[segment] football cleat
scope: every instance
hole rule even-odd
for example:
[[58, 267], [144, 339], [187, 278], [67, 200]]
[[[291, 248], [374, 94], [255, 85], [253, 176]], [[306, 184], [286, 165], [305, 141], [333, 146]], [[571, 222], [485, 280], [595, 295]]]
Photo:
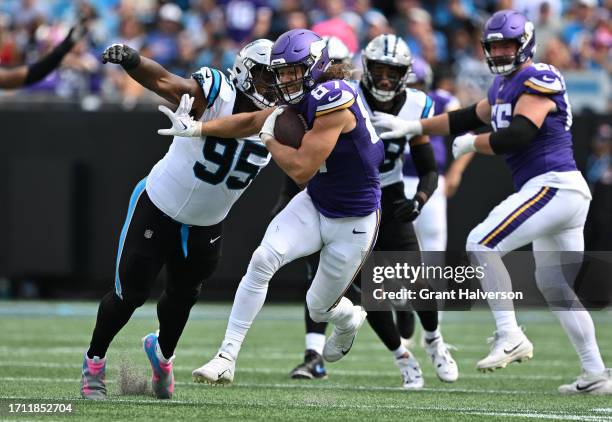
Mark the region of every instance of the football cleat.
[[300, 364], [291, 371], [290, 376], [293, 379], [322, 379], [327, 378], [327, 372], [321, 355], [315, 351], [310, 349], [306, 350], [303, 363]]
[[231, 356], [223, 352], [219, 352], [217, 356], [201, 367], [196, 369], [192, 372], [193, 380], [198, 383], [221, 384], [228, 384], [233, 383], [235, 367], [235, 361]]
[[595, 374], [588, 374], [584, 371], [573, 383], [569, 384], [561, 385], [558, 389], [559, 392], [563, 394], [593, 394], [595, 395], [612, 394], [612, 369], [608, 368], [603, 373]]
[[339, 360], [345, 356], [351, 349], [356, 336], [359, 329], [363, 324], [366, 318], [367, 314], [361, 306], [353, 306], [353, 327], [346, 330], [341, 330], [335, 325], [333, 331], [326, 341], [323, 351], [323, 358], [329, 362], [334, 362]]
[[411, 355], [408, 357], [404, 357], [396, 359], [395, 362], [399, 369], [403, 380], [403, 388], [407, 390], [417, 390], [424, 387], [424, 378], [418, 361]]
[[93, 400], [104, 400], [107, 396], [105, 381], [105, 368], [106, 360], [105, 358], [101, 359], [97, 356], [92, 359], [88, 358], [86, 352], [85, 354], [82, 369], [82, 374], [80, 386], [81, 396], [86, 399]]
[[500, 368], [505, 368], [509, 363], [522, 361], [533, 358], [533, 346], [521, 329], [513, 332], [494, 331], [494, 337], [487, 339], [488, 343], [492, 343], [490, 353], [484, 358], [477, 363], [477, 369], [481, 371], [493, 371]]
[[174, 381], [173, 367], [174, 355], [166, 361], [163, 356], [159, 347], [158, 338], [159, 330], [155, 333], [151, 333], [143, 338], [143, 347], [147, 357], [149, 360], [153, 371], [152, 378], [152, 388], [155, 395], [158, 399], [170, 399], [174, 391]]
[[426, 352], [433, 364], [439, 379], [444, 382], [455, 382], [458, 378], [458, 367], [455, 361], [452, 357], [449, 350], [452, 346], [445, 344], [441, 336], [439, 337], [429, 344], [426, 344], [425, 348]]

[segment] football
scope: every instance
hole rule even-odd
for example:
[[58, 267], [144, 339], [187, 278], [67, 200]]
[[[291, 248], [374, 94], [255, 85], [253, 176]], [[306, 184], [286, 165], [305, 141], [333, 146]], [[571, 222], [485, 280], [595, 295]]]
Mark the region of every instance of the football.
[[307, 130], [307, 126], [306, 121], [303, 115], [293, 108], [287, 107], [276, 119], [274, 130], [274, 136], [276, 140], [284, 145], [297, 149], [300, 147], [302, 139]]

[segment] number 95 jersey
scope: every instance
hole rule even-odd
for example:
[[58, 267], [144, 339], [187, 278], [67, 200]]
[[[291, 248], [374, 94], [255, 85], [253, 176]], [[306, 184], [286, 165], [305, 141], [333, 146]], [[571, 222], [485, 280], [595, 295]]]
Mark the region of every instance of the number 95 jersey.
[[[147, 178], [146, 190], [153, 204], [172, 219], [187, 225], [211, 226], [224, 220], [232, 206], [257, 175], [270, 161], [270, 155], [258, 136], [241, 139], [218, 138], [209, 136], [201, 138], [193, 137], [175, 137], [167, 153], [153, 168]], [[208, 106], [199, 121], [206, 121], [232, 115], [234, 110], [236, 95], [236, 89], [223, 73], [215, 69], [204, 67], [191, 76], [201, 85]]]

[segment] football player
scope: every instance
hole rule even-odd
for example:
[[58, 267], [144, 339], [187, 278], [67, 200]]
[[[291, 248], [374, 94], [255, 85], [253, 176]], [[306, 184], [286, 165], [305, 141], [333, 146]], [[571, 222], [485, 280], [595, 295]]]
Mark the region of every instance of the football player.
[[87, 34], [86, 21], [81, 21], [70, 29], [68, 33], [62, 42], [56, 46], [53, 50], [38, 61], [32, 64], [19, 66], [11, 69], [6, 69], [0, 68], [0, 89], [14, 89], [34, 84], [45, 78], [50, 73], [57, 68], [67, 53], [71, 51], [75, 44], [83, 38]]
[[[566, 394], [612, 394], [612, 371], [605, 367], [597, 344], [593, 322], [588, 311], [583, 308], [571, 287], [573, 280], [566, 280], [560, 266], [567, 264], [575, 264], [584, 249], [583, 230], [591, 197], [587, 184], [578, 170], [573, 156], [571, 128], [572, 116], [564, 79], [557, 69], [545, 63], [534, 63], [535, 41], [534, 25], [518, 12], [510, 10], [497, 11], [486, 23], [482, 35], [482, 45], [489, 68], [496, 77], [485, 98], [472, 106], [426, 119], [409, 121], [387, 115], [375, 116], [376, 125], [390, 130], [380, 136], [393, 138], [418, 134], [443, 135], [458, 135], [478, 128], [489, 122], [494, 131], [478, 135], [468, 134], [457, 137], [453, 143], [453, 156], [458, 157], [471, 152], [503, 155], [511, 171], [516, 191], [492, 210], [485, 220], [469, 233], [466, 246], [473, 263], [479, 265], [487, 264], [481, 284], [485, 291], [508, 292], [512, 290], [510, 277], [501, 260], [502, 255], [532, 242], [536, 266], [535, 276], [538, 288], [550, 304], [561, 295], [571, 307], [551, 309], [559, 320], [579, 356], [583, 371], [574, 382], [559, 386], [559, 392]], [[496, 329], [490, 353], [477, 363], [477, 368], [486, 371], [504, 367], [511, 362], [532, 358], [533, 346], [517, 324], [512, 301], [490, 300], [489, 304], [495, 317]], [[573, 251], [572, 262], [568, 263], [564, 251]]]
[[[437, 184], [437, 176], [433, 150], [427, 138], [423, 136], [385, 141], [385, 159], [380, 168], [382, 191], [382, 217], [379, 235], [374, 250], [387, 251], [407, 251], [418, 252], [419, 248], [412, 222], [419, 215], [418, 211], [432, 196]], [[375, 37], [362, 52], [363, 68], [361, 82], [354, 81], [350, 82], [359, 95], [366, 100], [364, 104], [368, 110], [384, 110], [407, 117], [418, 118], [433, 112], [432, 100], [421, 91], [405, 88], [405, 84], [412, 75], [410, 50], [404, 41], [394, 35], [384, 35]], [[394, 361], [400, 370], [404, 388], [410, 390], [423, 388], [424, 381], [419, 364], [402, 343], [401, 321], [406, 320], [413, 312], [404, 310], [396, 311], [395, 321], [391, 303], [387, 303], [386, 311], [368, 312], [367, 321], [394, 357]], [[441, 381], [454, 382], [458, 376], [457, 366], [449, 352], [438, 329], [436, 312], [419, 312], [426, 336], [426, 350]], [[306, 333], [306, 349], [304, 362], [296, 367], [291, 374], [292, 378], [321, 378], [322, 360], [318, 348], [322, 348], [323, 335], [315, 331]], [[410, 197], [414, 199], [418, 190], [417, 205], [405, 197], [401, 172], [404, 147], [408, 140], [414, 151], [414, 157], [408, 157], [416, 162], [417, 183]], [[349, 292], [358, 300], [360, 293], [360, 277], [358, 276]], [[307, 317], [306, 326], [316, 329], [311, 323]]]
[[[331, 66], [325, 41], [311, 30], [297, 29], [282, 34], [273, 45], [270, 68], [275, 72], [280, 99], [296, 109], [306, 118], [308, 129], [298, 149], [285, 146], [274, 139], [275, 117], [284, 110], [280, 107], [268, 117], [263, 127], [254, 121], [259, 113], [241, 115], [204, 123], [173, 117], [173, 129], [176, 133], [213, 134], [217, 132], [246, 135], [257, 131], [278, 165], [299, 185], [306, 185], [270, 223], [261, 244], [254, 253], [236, 294], [225, 337], [214, 359], [192, 372], [196, 381], [214, 383], [233, 382], [236, 360], [247, 332], [265, 300], [269, 281], [281, 266], [296, 259], [320, 251], [320, 262], [306, 298], [310, 316], [314, 321], [334, 323], [334, 329], [323, 347], [323, 357], [330, 362], [338, 361], [349, 352], [358, 330], [365, 320], [366, 312], [344, 296], [375, 242], [380, 218], [380, 181], [378, 169], [384, 157], [384, 147], [370, 122], [368, 113], [359, 94], [343, 79], [346, 75], [342, 66]], [[182, 123], [189, 128], [182, 130]]]
[[[130, 199], [126, 220], [120, 235], [115, 275], [115, 286], [101, 301], [91, 342], [83, 361], [81, 395], [88, 399], [104, 399], [106, 395], [105, 376], [106, 352], [113, 338], [129, 320], [133, 312], [147, 300], [151, 287], [163, 265], [167, 267], [167, 285], [157, 305], [159, 331], [145, 336], [142, 343], [153, 370], [152, 384], [155, 395], [161, 399], [171, 398], [174, 388], [173, 362], [175, 348], [205, 279], [209, 277], [217, 265], [221, 251], [223, 222], [231, 207], [270, 159], [268, 152], [257, 136], [236, 138], [209, 136], [205, 139], [176, 136], [168, 152], [152, 169], [148, 176], [138, 183]], [[203, 67], [187, 79], [171, 74], [156, 62], [141, 56], [129, 46], [118, 44], [108, 47], [103, 54], [103, 62], [120, 64], [132, 78], [178, 107], [176, 114], [204, 120], [267, 108], [274, 105], [275, 95], [267, 86], [274, 79], [268, 68], [272, 41], [262, 39], [250, 43], [239, 52], [229, 78], [217, 69]], [[160, 106], [161, 111], [172, 113], [166, 106]]]

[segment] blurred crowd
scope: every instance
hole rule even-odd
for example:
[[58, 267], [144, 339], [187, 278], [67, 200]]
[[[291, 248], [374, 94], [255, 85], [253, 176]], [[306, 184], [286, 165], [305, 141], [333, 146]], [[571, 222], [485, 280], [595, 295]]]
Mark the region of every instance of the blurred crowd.
[[454, 84], [453, 88], [464, 104], [481, 97], [491, 79], [480, 45], [480, 29], [490, 14], [502, 8], [513, 8], [526, 14], [536, 25], [537, 60], [552, 64], [561, 70], [602, 69], [612, 71], [612, 0], [311, 0], [42, 0], [3, 0], [0, 4], [0, 66], [12, 66], [33, 62], [61, 40], [73, 22], [80, 18], [88, 17], [90, 33], [64, 60], [60, 69], [39, 84], [27, 89], [33, 93], [47, 93], [66, 98], [93, 96], [109, 101], [119, 101], [127, 107], [154, 97], [132, 81], [117, 65], [102, 65], [99, 58], [105, 47], [114, 43], [125, 43], [183, 77], [204, 65], [224, 70], [230, 67], [239, 49], [253, 39], [265, 37], [273, 40], [287, 29], [308, 27], [322, 35], [335, 35], [346, 44], [354, 55], [355, 66], [361, 67], [359, 51], [374, 37], [382, 33], [394, 32], [406, 40], [414, 55], [422, 57], [432, 66], [435, 75]]

